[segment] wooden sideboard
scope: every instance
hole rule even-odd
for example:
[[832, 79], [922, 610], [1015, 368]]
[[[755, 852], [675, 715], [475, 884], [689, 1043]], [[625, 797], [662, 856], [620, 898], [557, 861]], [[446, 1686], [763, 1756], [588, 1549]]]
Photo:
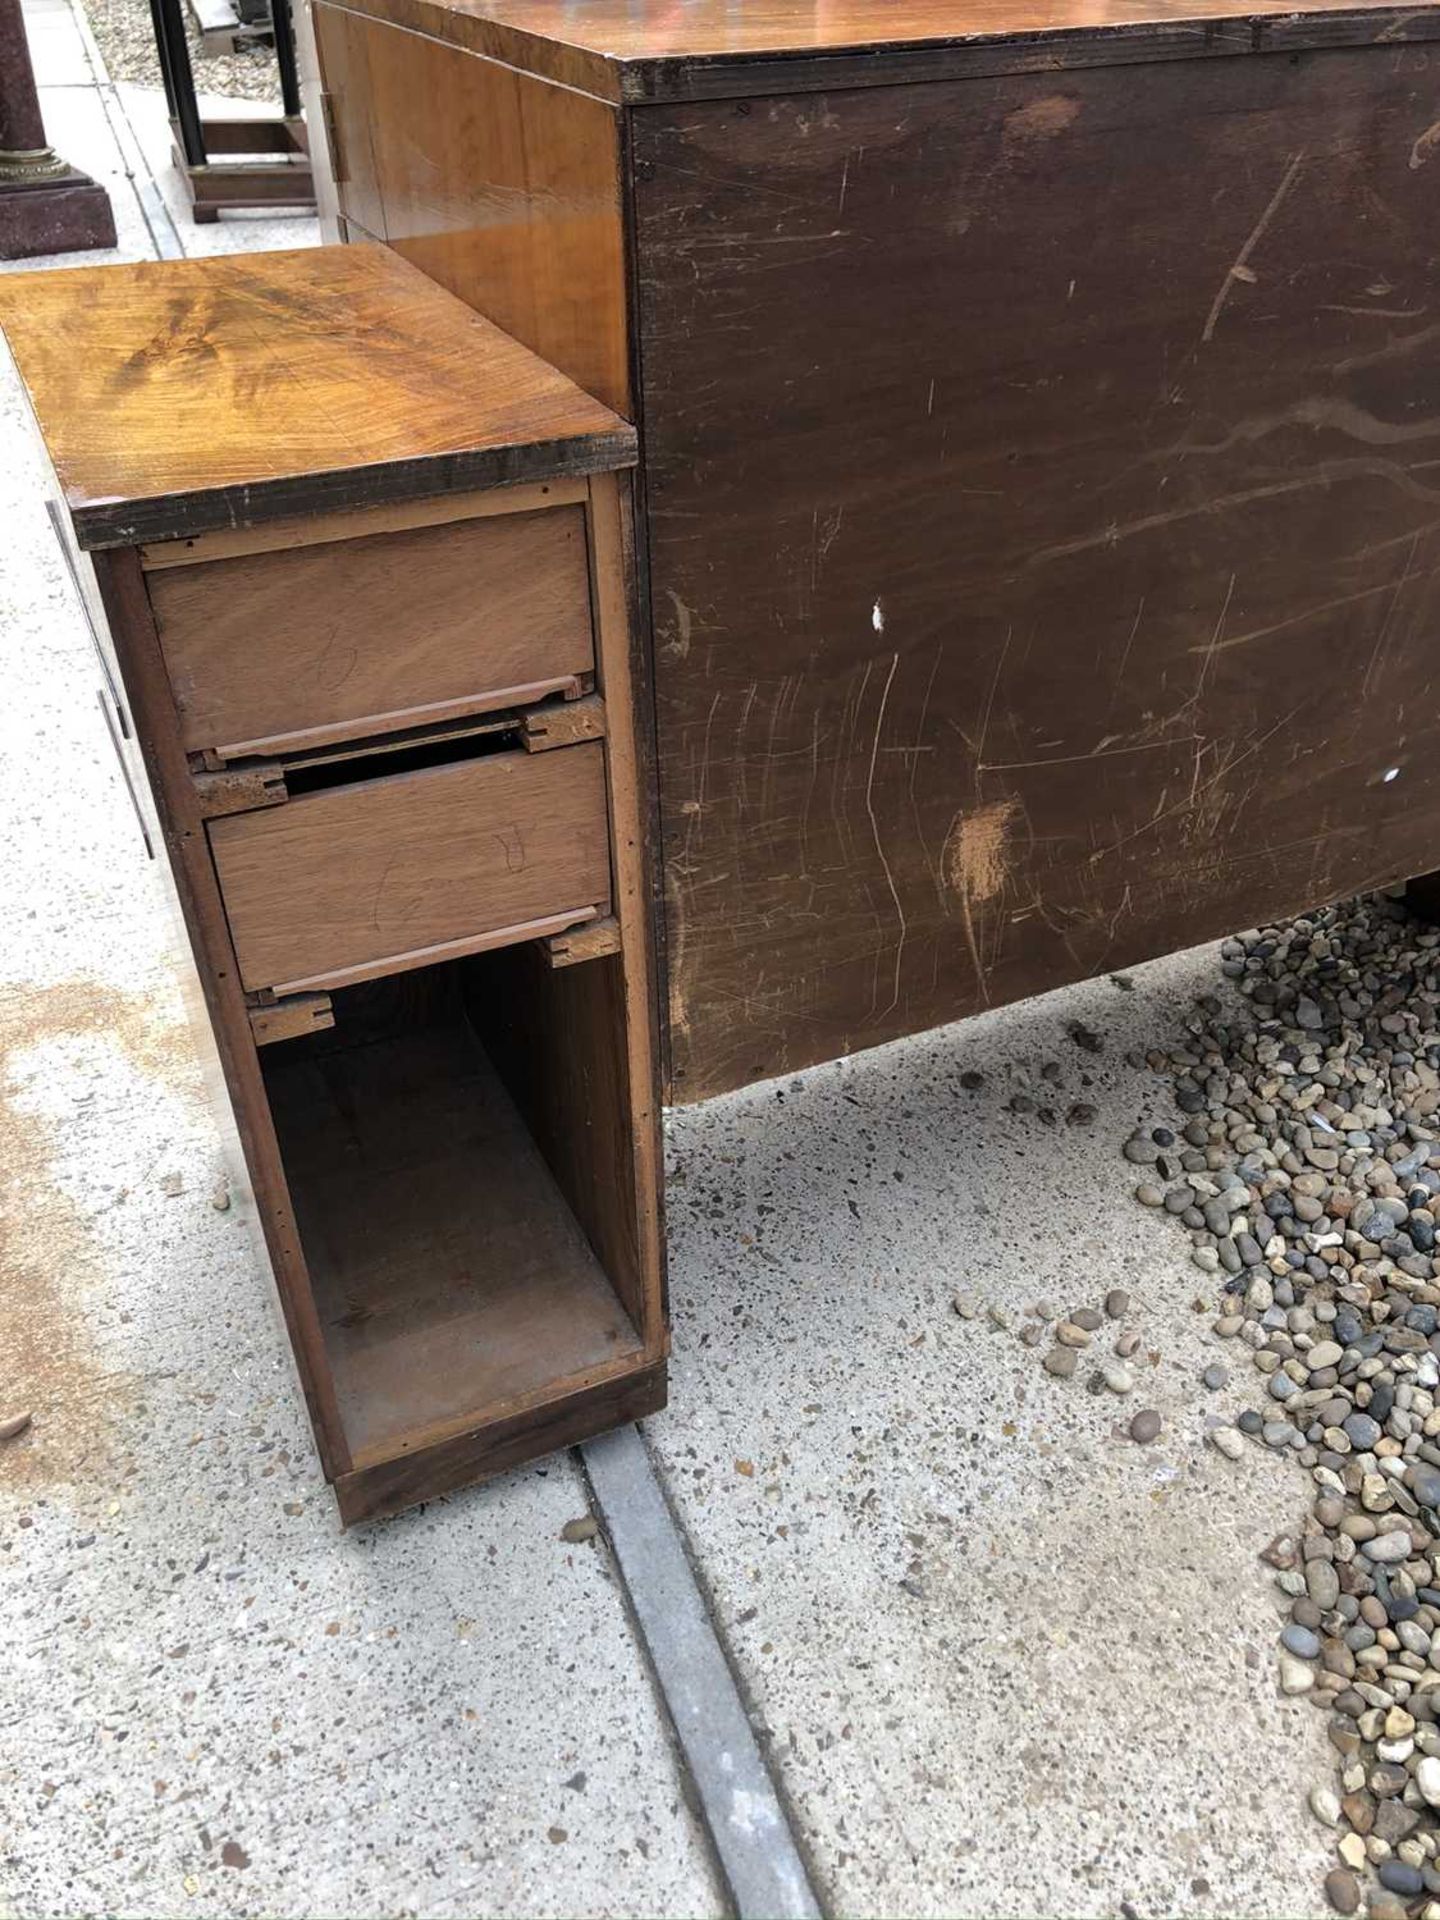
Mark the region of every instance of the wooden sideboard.
[[627, 476], [635, 435], [609, 410], [385, 249], [334, 248], [17, 276], [0, 281], [0, 319], [57, 473], [56, 529], [93, 626], [101, 707], [149, 850], [164, 852], [195, 963], [202, 1032], [220, 1067], [324, 1465], [347, 1522], [389, 1512], [663, 1405], [667, 1350], [652, 966], [639, 737], [647, 722], [633, 695]]
[[655, 708], [665, 1086], [689, 1101], [1435, 866], [1440, 837], [1436, 580], [1440, 538], [1440, 7], [1142, 0], [313, 0], [344, 231], [381, 240], [637, 424], [641, 613]]

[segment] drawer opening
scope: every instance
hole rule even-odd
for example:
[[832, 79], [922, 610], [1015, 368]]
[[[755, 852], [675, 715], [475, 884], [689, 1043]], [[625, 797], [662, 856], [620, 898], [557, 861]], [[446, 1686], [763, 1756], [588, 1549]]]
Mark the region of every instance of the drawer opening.
[[514, 750], [521, 742], [522, 726], [517, 716], [505, 716], [499, 724], [468, 729], [459, 728], [419, 740], [368, 743], [361, 753], [333, 752], [324, 756], [284, 763], [284, 784], [291, 798], [352, 784], [360, 780], [456, 764]]
[[[557, 1173], [505, 1079], [496, 1052], [517, 1065], [494, 999], [504, 982], [488, 974], [485, 956], [346, 988], [333, 995], [334, 1028], [265, 1047], [261, 1066], [350, 1450], [357, 1470], [387, 1461], [636, 1369], [653, 1357], [625, 1300], [627, 1274], [608, 1271], [608, 1234], [587, 1231], [563, 1188], [586, 1192], [611, 1181], [614, 1147], [606, 1114], [594, 1109], [569, 1137], [570, 1173]], [[501, 1034], [493, 1054], [481, 1036], [487, 1024]], [[551, 1091], [549, 1109], [558, 1115], [565, 1099]]]

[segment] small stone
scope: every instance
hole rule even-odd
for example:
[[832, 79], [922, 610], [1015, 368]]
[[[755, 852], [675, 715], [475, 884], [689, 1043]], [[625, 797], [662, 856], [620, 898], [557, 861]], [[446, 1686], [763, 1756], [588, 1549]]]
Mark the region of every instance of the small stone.
[[1151, 1182], [1142, 1182], [1134, 1189], [1134, 1197], [1142, 1205], [1157, 1209], [1163, 1207], [1165, 1195], [1163, 1189]]
[[1343, 1867], [1333, 1868], [1325, 1877], [1324, 1888], [1327, 1899], [1335, 1912], [1345, 1916], [1353, 1916], [1358, 1912], [1361, 1897], [1359, 1883], [1354, 1873]]
[[1245, 1450], [1244, 1438], [1236, 1428], [1229, 1426], [1223, 1426], [1211, 1430], [1208, 1436], [1211, 1445], [1225, 1457], [1233, 1461], [1240, 1460]]
[[1318, 1658], [1321, 1648], [1319, 1636], [1308, 1628], [1292, 1623], [1283, 1630], [1280, 1637], [1282, 1646], [1296, 1657], [1311, 1660]]
[[1336, 1849], [1345, 1865], [1355, 1870], [1363, 1868], [1367, 1862], [1368, 1857], [1364, 1842], [1357, 1832], [1345, 1834], [1338, 1843]]
[[219, 1212], [224, 1212], [230, 1209], [232, 1202], [228, 1181], [222, 1178], [212, 1187], [210, 1195], [210, 1203], [213, 1209]]
[[1089, 1331], [1068, 1320], [1060, 1323], [1055, 1330], [1055, 1338], [1063, 1346], [1079, 1349], [1083, 1349], [1091, 1344], [1092, 1335]]
[[32, 1424], [32, 1412], [22, 1411], [0, 1420], [0, 1443], [17, 1437], [29, 1429]]
[[1283, 1694], [1295, 1696], [1311, 1691], [1315, 1683], [1314, 1669], [1308, 1662], [1287, 1652], [1281, 1652], [1278, 1662], [1279, 1683]]
[[1131, 1308], [1131, 1295], [1123, 1289], [1111, 1289], [1105, 1296], [1104, 1309], [1107, 1316], [1112, 1319], [1123, 1319]]
[[1205, 1368], [1201, 1377], [1203, 1385], [1210, 1391], [1217, 1391], [1224, 1388], [1229, 1383], [1229, 1372], [1222, 1364], [1214, 1363]]
[[170, 1172], [162, 1176], [159, 1183], [161, 1191], [166, 1197], [175, 1197], [183, 1193], [183, 1176], [177, 1172]]
[[1310, 1810], [1322, 1823], [1333, 1828], [1340, 1825], [1342, 1814], [1340, 1798], [1329, 1785], [1317, 1785], [1311, 1789], [1308, 1799]]
[[1305, 1359], [1307, 1367], [1313, 1372], [1338, 1366], [1343, 1356], [1343, 1349], [1334, 1341], [1321, 1341], [1311, 1348]]
[[1122, 1358], [1130, 1358], [1138, 1351], [1141, 1344], [1141, 1335], [1138, 1330], [1131, 1329], [1120, 1333], [1115, 1344], [1115, 1353]]
[[999, 1330], [1009, 1330], [1012, 1325], [1012, 1318], [1008, 1311], [996, 1304], [989, 1304], [986, 1310], [986, 1316], [991, 1326]]
[[1118, 1395], [1123, 1395], [1132, 1391], [1135, 1385], [1135, 1376], [1131, 1368], [1118, 1360], [1104, 1363], [1100, 1370], [1105, 1386], [1112, 1392]]
[[1042, 1363], [1046, 1371], [1060, 1378], [1068, 1378], [1074, 1375], [1078, 1362], [1078, 1353], [1074, 1348], [1060, 1346], [1051, 1349], [1044, 1357]]
[[595, 1538], [599, 1530], [598, 1523], [594, 1516], [587, 1515], [567, 1521], [561, 1530], [561, 1539], [570, 1544], [579, 1544], [587, 1542]]
[[976, 1318], [980, 1310], [978, 1302], [973, 1295], [965, 1294], [957, 1294], [952, 1302], [955, 1313], [961, 1318], [968, 1321]]
[[1440, 1808], [1440, 1757], [1427, 1755], [1419, 1760], [1414, 1773], [1415, 1784], [1427, 1805], [1434, 1808]]
[[1392, 1532], [1381, 1534], [1363, 1543], [1363, 1551], [1370, 1559], [1383, 1565], [1396, 1565], [1409, 1558], [1411, 1550], [1411, 1540], [1408, 1530], [1401, 1528]]
[[1411, 1898], [1421, 1893], [1424, 1889], [1423, 1879], [1419, 1868], [1396, 1858], [1382, 1863], [1378, 1871], [1378, 1878], [1384, 1888], [1405, 1898]]
[[1150, 1444], [1159, 1436], [1162, 1425], [1161, 1417], [1157, 1411], [1146, 1409], [1137, 1413], [1129, 1424], [1129, 1434], [1132, 1440], [1139, 1444]]
[[1382, 1430], [1376, 1421], [1364, 1412], [1354, 1412], [1341, 1423], [1343, 1431], [1354, 1447], [1363, 1452], [1371, 1451], [1382, 1436]]
[[1096, 1309], [1083, 1307], [1072, 1311], [1069, 1317], [1069, 1324], [1076, 1326], [1089, 1333], [1097, 1332], [1103, 1324], [1102, 1316]]

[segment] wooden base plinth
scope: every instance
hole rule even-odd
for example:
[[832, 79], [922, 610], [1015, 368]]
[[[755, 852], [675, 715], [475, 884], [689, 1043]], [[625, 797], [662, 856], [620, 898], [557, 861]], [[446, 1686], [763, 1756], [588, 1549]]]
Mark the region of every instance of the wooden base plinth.
[[316, 204], [303, 119], [242, 119], [207, 119], [201, 123], [208, 160], [204, 165], [189, 165], [185, 158], [179, 126], [172, 120], [175, 165], [190, 192], [193, 219], [197, 224], [214, 223], [222, 210], [267, 208], [311, 211]]
[[48, 184], [7, 187], [0, 183], [0, 259], [20, 259], [57, 253], [115, 247], [116, 241], [115, 219], [106, 191], [87, 176], [74, 171]]

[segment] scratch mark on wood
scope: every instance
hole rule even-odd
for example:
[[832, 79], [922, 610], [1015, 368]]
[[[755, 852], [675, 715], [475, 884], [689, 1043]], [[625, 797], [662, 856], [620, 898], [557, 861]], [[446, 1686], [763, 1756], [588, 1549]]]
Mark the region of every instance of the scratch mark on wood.
[[1247, 278], [1249, 259], [1289, 192], [1303, 164], [1306, 150], [1302, 148], [1292, 156], [1284, 174], [1270, 201], [1228, 270], [1215, 297], [1201, 335], [1202, 344], [1212, 340], [1219, 317], [1236, 281]]
[[866, 781], [865, 802], [877, 853], [896, 912], [898, 931], [894, 952], [893, 997], [877, 1017], [884, 1019], [897, 1007], [900, 994], [901, 969], [908, 922], [885, 850], [873, 799], [873, 789], [881, 735], [888, 701], [900, 657], [897, 651], [893, 656], [879, 704]]
[[1386, 650], [1397, 610], [1405, 589], [1411, 578], [1415, 558], [1421, 536], [1418, 531], [1412, 538], [1404, 567], [1395, 588], [1362, 681], [1362, 696], [1368, 696], [1380, 662]]
[[1099, 532], [1035, 551], [1024, 564], [1036, 566], [1120, 542], [1188, 519], [1222, 512], [1258, 501], [1330, 485], [1337, 480], [1367, 475], [1385, 479], [1407, 495], [1427, 502], [1440, 501], [1440, 490], [1424, 486], [1404, 468], [1387, 461], [1355, 459], [1322, 463], [1307, 476], [1211, 497], [1188, 506], [1143, 516], [1131, 522], [1111, 524]]

